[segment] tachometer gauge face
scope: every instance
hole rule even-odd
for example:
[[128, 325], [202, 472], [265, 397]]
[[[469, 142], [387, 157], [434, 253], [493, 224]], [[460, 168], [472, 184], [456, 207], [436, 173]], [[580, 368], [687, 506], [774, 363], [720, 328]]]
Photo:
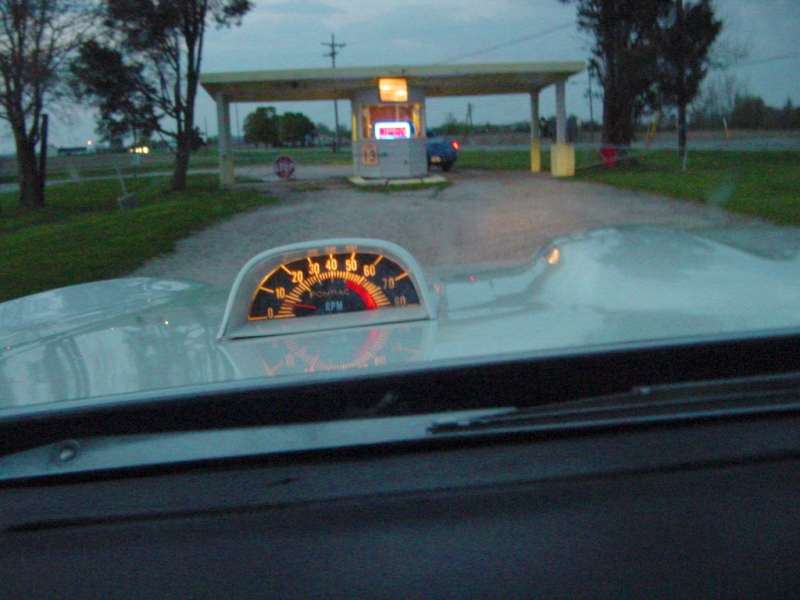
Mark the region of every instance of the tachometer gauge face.
[[248, 317], [252, 320], [305, 317], [419, 305], [419, 295], [407, 271], [394, 261], [379, 253], [355, 252], [345, 252], [309, 256], [281, 265], [266, 276], [255, 292]]
[[223, 340], [282, 335], [376, 325], [383, 323], [406, 322], [436, 319], [437, 301], [432, 289], [425, 281], [421, 267], [410, 253], [392, 243], [380, 240], [348, 238], [327, 240], [284, 246], [266, 251], [252, 258], [239, 272], [230, 293], [219, 336]]

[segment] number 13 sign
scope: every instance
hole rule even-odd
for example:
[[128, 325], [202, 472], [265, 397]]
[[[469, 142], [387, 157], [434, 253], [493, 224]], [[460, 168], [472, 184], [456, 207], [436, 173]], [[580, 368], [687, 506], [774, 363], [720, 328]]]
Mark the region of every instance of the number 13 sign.
[[365, 165], [378, 165], [378, 154], [377, 143], [363, 143], [361, 146], [361, 163]]

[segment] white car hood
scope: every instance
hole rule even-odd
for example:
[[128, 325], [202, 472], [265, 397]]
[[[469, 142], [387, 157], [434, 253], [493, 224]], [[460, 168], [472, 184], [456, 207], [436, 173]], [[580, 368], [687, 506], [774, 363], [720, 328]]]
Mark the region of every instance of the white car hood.
[[196, 390], [254, 387], [450, 364], [477, 364], [523, 356], [554, 355], [625, 346], [649, 346], [685, 340], [731, 338], [800, 331], [800, 231], [793, 229], [766, 228], [710, 231], [699, 234], [661, 228], [631, 227], [595, 231], [553, 242], [527, 262], [518, 266], [460, 268], [428, 273], [439, 302], [437, 319], [237, 340], [217, 339], [228, 292], [189, 282], [139, 278], [121, 279], [58, 289], [0, 304], [0, 416], [57, 403], [100, 403], [171, 395]]

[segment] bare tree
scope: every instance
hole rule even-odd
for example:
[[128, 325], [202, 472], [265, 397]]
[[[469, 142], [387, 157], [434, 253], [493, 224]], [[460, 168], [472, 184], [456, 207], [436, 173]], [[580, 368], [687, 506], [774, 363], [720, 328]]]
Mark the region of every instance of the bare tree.
[[80, 0], [0, 0], [0, 119], [7, 121], [14, 137], [20, 181], [20, 197], [23, 204], [30, 207], [44, 206], [44, 163], [37, 160], [36, 146], [40, 143], [46, 124], [45, 110], [66, 96], [64, 76], [69, 62], [90, 22], [87, 17], [89, 4]]
[[750, 45], [742, 41], [729, 32], [725, 32], [715, 40], [710, 50], [708, 63], [709, 69], [713, 72], [705, 81], [700, 92], [693, 101], [690, 108], [692, 125], [699, 127], [712, 127], [720, 125], [723, 118], [729, 121], [736, 104], [737, 98], [747, 96], [748, 92], [746, 84], [734, 75], [729, 73], [730, 69], [740, 63], [750, 55], [751, 49]]
[[99, 109], [102, 117], [112, 129], [128, 128], [158, 133], [174, 141], [175, 160], [171, 186], [173, 190], [185, 189], [190, 156], [194, 138], [195, 99], [197, 94], [205, 32], [208, 24], [214, 23], [220, 26], [237, 25], [253, 5], [249, 0], [102, 0], [102, 35], [82, 46], [80, 58], [73, 67], [76, 90], [79, 96], [89, 98]]
[[720, 126], [723, 118], [729, 119], [736, 105], [737, 98], [747, 96], [748, 92], [747, 86], [734, 75], [727, 73], [718, 73], [708, 79], [702, 90], [701, 94], [696, 98], [691, 109], [693, 126], [702, 127]]
[[716, 39], [709, 53], [709, 66], [711, 70], [724, 72], [735, 66], [748, 58], [751, 52], [751, 45], [743, 41], [734, 35], [726, 31], [724, 35], [722, 35]]

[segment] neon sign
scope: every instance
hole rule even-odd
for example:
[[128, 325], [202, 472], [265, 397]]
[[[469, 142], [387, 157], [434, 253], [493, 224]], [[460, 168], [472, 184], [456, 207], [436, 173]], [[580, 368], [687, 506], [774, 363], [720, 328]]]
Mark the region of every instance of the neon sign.
[[374, 124], [374, 137], [379, 140], [388, 139], [407, 139], [411, 137], [411, 125], [407, 122], [401, 122], [379, 122]]

